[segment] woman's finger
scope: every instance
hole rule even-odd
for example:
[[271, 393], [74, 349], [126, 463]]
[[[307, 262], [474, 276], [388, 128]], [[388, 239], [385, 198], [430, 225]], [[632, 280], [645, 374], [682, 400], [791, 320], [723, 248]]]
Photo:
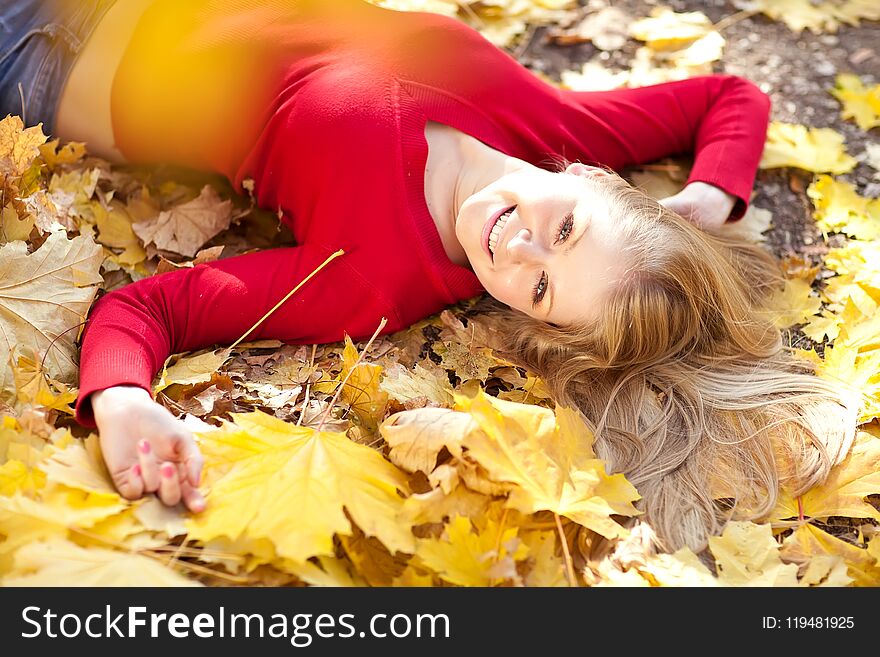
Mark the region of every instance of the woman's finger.
[[137, 449], [141, 471], [141, 475], [144, 483], [144, 490], [147, 492], [155, 492], [159, 489], [161, 481], [160, 480], [159, 465], [150, 442], [146, 439], [141, 439], [137, 445]]
[[166, 461], [159, 468], [161, 482], [159, 487], [158, 494], [162, 502], [169, 506], [177, 505], [181, 498], [181, 494], [180, 479], [176, 465], [174, 463]]
[[192, 438], [186, 438], [181, 441], [181, 451], [184, 463], [186, 467], [186, 478], [191, 486], [196, 487], [200, 484], [204, 460], [199, 449]]
[[136, 500], [143, 496], [144, 490], [144, 485], [141, 473], [141, 465], [138, 463], [132, 466], [125, 472], [121, 476], [118, 487], [119, 493], [126, 499], [131, 500]]
[[188, 509], [194, 513], [199, 513], [204, 510], [206, 506], [206, 502], [203, 495], [198, 489], [190, 485], [187, 481], [182, 481], [181, 488], [182, 498], [185, 505]]

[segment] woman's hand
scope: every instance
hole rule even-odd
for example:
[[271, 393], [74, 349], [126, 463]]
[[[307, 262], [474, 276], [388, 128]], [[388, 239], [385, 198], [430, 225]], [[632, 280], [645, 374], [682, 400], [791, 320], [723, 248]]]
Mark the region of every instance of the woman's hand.
[[115, 486], [122, 496], [131, 500], [138, 499], [146, 493], [156, 493], [163, 503], [172, 506], [182, 500], [188, 509], [194, 512], [201, 512], [205, 506], [204, 498], [197, 488], [200, 480], [203, 460], [190, 431], [165, 408], [153, 401], [149, 393], [140, 387], [123, 385], [113, 387], [93, 393], [92, 403], [104, 459]]
[[713, 185], [698, 181], [689, 184], [677, 194], [660, 200], [661, 204], [679, 214], [685, 219], [703, 229], [719, 227], [725, 223], [731, 212], [736, 202], [736, 197]]

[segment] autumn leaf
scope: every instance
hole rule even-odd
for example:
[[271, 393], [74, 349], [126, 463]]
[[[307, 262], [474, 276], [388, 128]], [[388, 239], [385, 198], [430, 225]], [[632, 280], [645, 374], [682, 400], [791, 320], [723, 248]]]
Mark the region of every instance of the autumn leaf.
[[518, 527], [505, 527], [500, 523], [490, 520], [483, 532], [477, 532], [468, 518], [456, 516], [446, 526], [443, 536], [439, 539], [423, 539], [418, 541], [415, 554], [419, 561], [433, 570], [444, 580], [462, 586], [490, 586], [497, 580], [510, 579], [515, 571], [515, 563], [524, 559], [528, 554], [528, 547], [517, 537]]
[[6, 537], [0, 544], [0, 575], [10, 568], [12, 554], [21, 546], [49, 537], [66, 537], [69, 528], [90, 528], [100, 521], [110, 517], [124, 510], [128, 504], [54, 484], [52, 491], [41, 491], [41, 501], [30, 499], [19, 492], [9, 497], [0, 496], [0, 534]]
[[478, 425], [470, 415], [449, 409], [437, 408], [424, 408], [396, 413], [388, 417], [379, 427], [380, 432], [390, 448], [389, 458], [393, 463], [410, 472], [419, 470], [428, 474], [434, 470], [439, 452], [445, 448], [454, 456], [462, 457], [462, 441], [469, 432], [478, 429]]
[[688, 45], [708, 34], [713, 29], [711, 21], [701, 12], [675, 12], [667, 7], [653, 7], [649, 13], [649, 17], [636, 20], [630, 24], [630, 34], [637, 39], [646, 42], [647, 46], [654, 50], [666, 50], [678, 48]]
[[643, 566], [637, 568], [638, 572], [654, 586], [689, 586], [713, 587], [721, 585], [719, 581], [689, 548], [684, 547], [671, 554], [660, 554], [652, 555]]
[[805, 29], [817, 34], [824, 31], [836, 32], [841, 22], [858, 26], [860, 19], [876, 20], [880, 19], [880, 10], [873, 0], [846, 0], [842, 3], [831, 1], [815, 2], [811, 0], [751, 0], [737, 4], [740, 8], [750, 11], [761, 11], [772, 19], [782, 21], [793, 31], [799, 33]]
[[23, 355], [18, 358], [18, 364], [13, 367], [13, 377], [18, 401], [60, 411], [69, 415], [74, 415], [71, 405], [76, 401], [77, 391], [47, 377], [40, 364], [33, 359]]
[[874, 127], [880, 126], [880, 83], [867, 88], [862, 81], [856, 74], [838, 74], [835, 81], [835, 87], [829, 91], [842, 103], [841, 114], [843, 119], [853, 119], [862, 130], [869, 130]]
[[343, 366], [339, 376], [341, 381], [347, 380], [341, 392], [341, 398], [350, 405], [363, 427], [370, 433], [374, 433], [384, 417], [388, 401], [388, 394], [381, 389], [381, 374], [383, 369], [380, 365], [364, 362], [358, 363], [359, 354], [349, 336], [346, 333], [343, 354]]
[[97, 241], [107, 246], [124, 250], [116, 257], [120, 263], [129, 266], [133, 266], [143, 261], [146, 257], [146, 253], [140, 241], [132, 229], [132, 220], [121, 203], [114, 202], [109, 211], [95, 201], [92, 205], [96, 223], [99, 233]]
[[193, 354], [180, 357], [173, 365], [164, 367], [159, 376], [157, 382], [152, 386], [154, 395], [173, 384], [186, 385], [193, 385], [211, 380], [212, 375], [219, 370], [229, 358], [231, 352], [228, 347], [215, 350], [210, 350], [203, 353]]
[[609, 476], [605, 471], [603, 462], [595, 458], [591, 447], [592, 437], [584, 426], [566, 416], [567, 411], [557, 407], [556, 415], [547, 409], [495, 399], [480, 391], [477, 396], [470, 398], [455, 394], [456, 408], [469, 412], [482, 430], [466, 434], [464, 441], [469, 456], [484, 466], [493, 480], [513, 484], [508, 501], [509, 506], [525, 514], [543, 510], [552, 511], [609, 538], [626, 535], [626, 530], [612, 519], [611, 515], [633, 516], [639, 513], [632, 504], [639, 496], [634, 487], [619, 474]]
[[40, 154], [40, 146], [45, 143], [47, 138], [42, 131], [42, 124], [25, 129], [21, 117], [8, 115], [0, 121], [0, 176], [17, 177], [23, 175], [30, 167], [35, 158]]
[[[830, 516], [843, 516], [855, 518], [870, 518], [880, 521], [880, 512], [864, 499], [867, 495], [880, 494], [880, 439], [860, 430], [850, 452], [844, 460], [833, 468], [826, 481], [821, 485], [810, 490], [801, 497], [803, 513], [808, 518], [826, 518]], [[798, 503], [784, 488], [780, 493], [776, 508], [771, 515], [771, 520], [780, 520], [799, 516]]]
[[709, 547], [715, 559], [719, 573], [718, 577], [722, 584], [733, 586], [797, 586], [797, 575], [798, 567], [794, 564], [784, 564], [780, 558], [779, 545], [774, 538], [770, 525], [739, 521], [730, 521], [721, 536], [708, 537]]
[[198, 198], [162, 212], [155, 219], [131, 224], [135, 234], [142, 239], [145, 245], [152, 243], [158, 248], [190, 257], [194, 257], [199, 249], [214, 236], [229, 227], [232, 217], [230, 200], [222, 201], [212, 187], [205, 185]]
[[86, 154], [86, 145], [82, 142], [70, 142], [60, 145], [60, 139], [54, 139], [42, 144], [39, 148], [40, 156], [50, 170], [54, 170], [61, 165], [68, 165], [78, 162], [84, 158]]
[[816, 209], [815, 218], [819, 227], [825, 232], [843, 232], [852, 237], [867, 240], [874, 240], [880, 237], [880, 199], [870, 199], [860, 196], [852, 185], [842, 181], [838, 181], [827, 175], [820, 175], [807, 189], [807, 195], [812, 199]]
[[62, 231], [51, 234], [43, 245], [32, 254], [28, 254], [26, 244], [22, 242], [9, 243], [0, 248], [0, 327], [4, 339], [0, 343], [0, 359], [4, 373], [0, 378], [0, 391], [13, 389], [9, 364], [18, 360], [19, 346], [26, 345], [40, 356], [47, 375], [64, 383], [73, 382], [77, 371], [74, 342], [102, 279], [98, 273], [102, 258], [101, 248], [90, 238], [81, 235], [70, 241]]
[[366, 586], [366, 582], [357, 573], [353, 573], [345, 562], [340, 560], [322, 556], [317, 558], [319, 566], [308, 561], [289, 565], [288, 570], [305, 582], [313, 586], [344, 587], [361, 587]]
[[400, 517], [401, 521], [411, 526], [426, 523], [444, 522], [450, 518], [457, 516], [473, 518], [483, 515], [492, 498], [482, 494], [474, 492], [464, 485], [456, 485], [449, 490], [435, 488], [425, 493], [413, 494], [405, 500]]
[[787, 561], [803, 564], [805, 572], [800, 581], [805, 585], [823, 585], [846, 586], [852, 582], [859, 586], [880, 586], [880, 569], [875, 558], [866, 550], [835, 537], [809, 523], [804, 523], [783, 541], [781, 554]]
[[75, 442], [62, 449], [53, 452], [41, 466], [52, 482], [91, 493], [95, 499], [102, 499], [109, 503], [119, 503], [121, 499], [109, 476], [103, 463], [98, 461], [93, 454], [89, 454], [81, 443]]
[[786, 279], [782, 290], [776, 290], [768, 305], [768, 315], [778, 328], [787, 328], [791, 326], [809, 321], [821, 308], [821, 301], [810, 285], [810, 281], [800, 278]]
[[841, 174], [852, 170], [858, 162], [846, 153], [844, 146], [844, 137], [830, 128], [810, 128], [797, 124], [790, 124], [774, 121], [768, 126], [767, 139], [760, 164], [760, 168], [765, 169], [784, 167], [797, 167], [808, 171]]
[[404, 475], [374, 450], [352, 442], [343, 434], [298, 427], [258, 411], [247, 414], [232, 413], [233, 422], [225, 424], [222, 430], [198, 434], [203, 445], [212, 445], [212, 449], [206, 449], [207, 469], [211, 469], [217, 454], [227, 454], [225, 473], [210, 485], [207, 510], [188, 522], [191, 538], [206, 540], [219, 536], [272, 540], [279, 556], [301, 563], [313, 555], [333, 555], [333, 535], [338, 534], [351, 535], [352, 528], [342, 509], [347, 510], [367, 536], [375, 536], [391, 550], [411, 552], [415, 541], [408, 528], [396, 522], [404, 500], [396, 491], [408, 489]]
[[172, 586], [177, 587], [197, 587], [199, 583], [178, 573], [155, 560], [139, 555], [99, 548], [83, 548], [67, 540], [55, 538], [31, 543], [18, 549], [15, 555], [13, 569], [0, 580], [0, 585], [11, 586], [120, 587]]
[[33, 497], [38, 490], [44, 488], [46, 483], [46, 476], [44, 472], [24, 461], [16, 459], [11, 459], [0, 465], [0, 496], [12, 496], [19, 492], [29, 497]]
[[452, 388], [445, 370], [425, 367], [416, 362], [411, 370], [404, 367], [397, 362], [385, 369], [380, 386], [381, 390], [388, 393], [389, 397], [409, 408], [423, 400], [423, 405], [433, 405], [441, 407], [449, 407], [453, 404]]

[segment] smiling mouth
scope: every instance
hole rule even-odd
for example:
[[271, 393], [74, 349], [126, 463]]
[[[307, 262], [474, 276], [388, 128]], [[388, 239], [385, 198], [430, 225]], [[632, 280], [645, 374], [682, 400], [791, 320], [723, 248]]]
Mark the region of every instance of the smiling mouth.
[[494, 262], [495, 250], [497, 247], [501, 233], [516, 206], [511, 206], [501, 213], [490, 231], [488, 239], [488, 248]]

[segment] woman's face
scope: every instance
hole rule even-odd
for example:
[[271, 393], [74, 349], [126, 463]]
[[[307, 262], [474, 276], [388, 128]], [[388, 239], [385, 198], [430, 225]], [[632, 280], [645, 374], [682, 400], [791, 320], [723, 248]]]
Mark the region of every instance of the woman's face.
[[[599, 313], [602, 296], [621, 272], [620, 246], [607, 202], [600, 189], [608, 173], [598, 168], [574, 162], [562, 173], [551, 172], [530, 165], [505, 175], [468, 198], [461, 206], [456, 222], [455, 231], [474, 272], [487, 292], [496, 299], [535, 318], [562, 326], [587, 321]], [[497, 224], [502, 230], [492, 238], [492, 253], [486, 245], [487, 234], [494, 224], [493, 218], [513, 207]]]

